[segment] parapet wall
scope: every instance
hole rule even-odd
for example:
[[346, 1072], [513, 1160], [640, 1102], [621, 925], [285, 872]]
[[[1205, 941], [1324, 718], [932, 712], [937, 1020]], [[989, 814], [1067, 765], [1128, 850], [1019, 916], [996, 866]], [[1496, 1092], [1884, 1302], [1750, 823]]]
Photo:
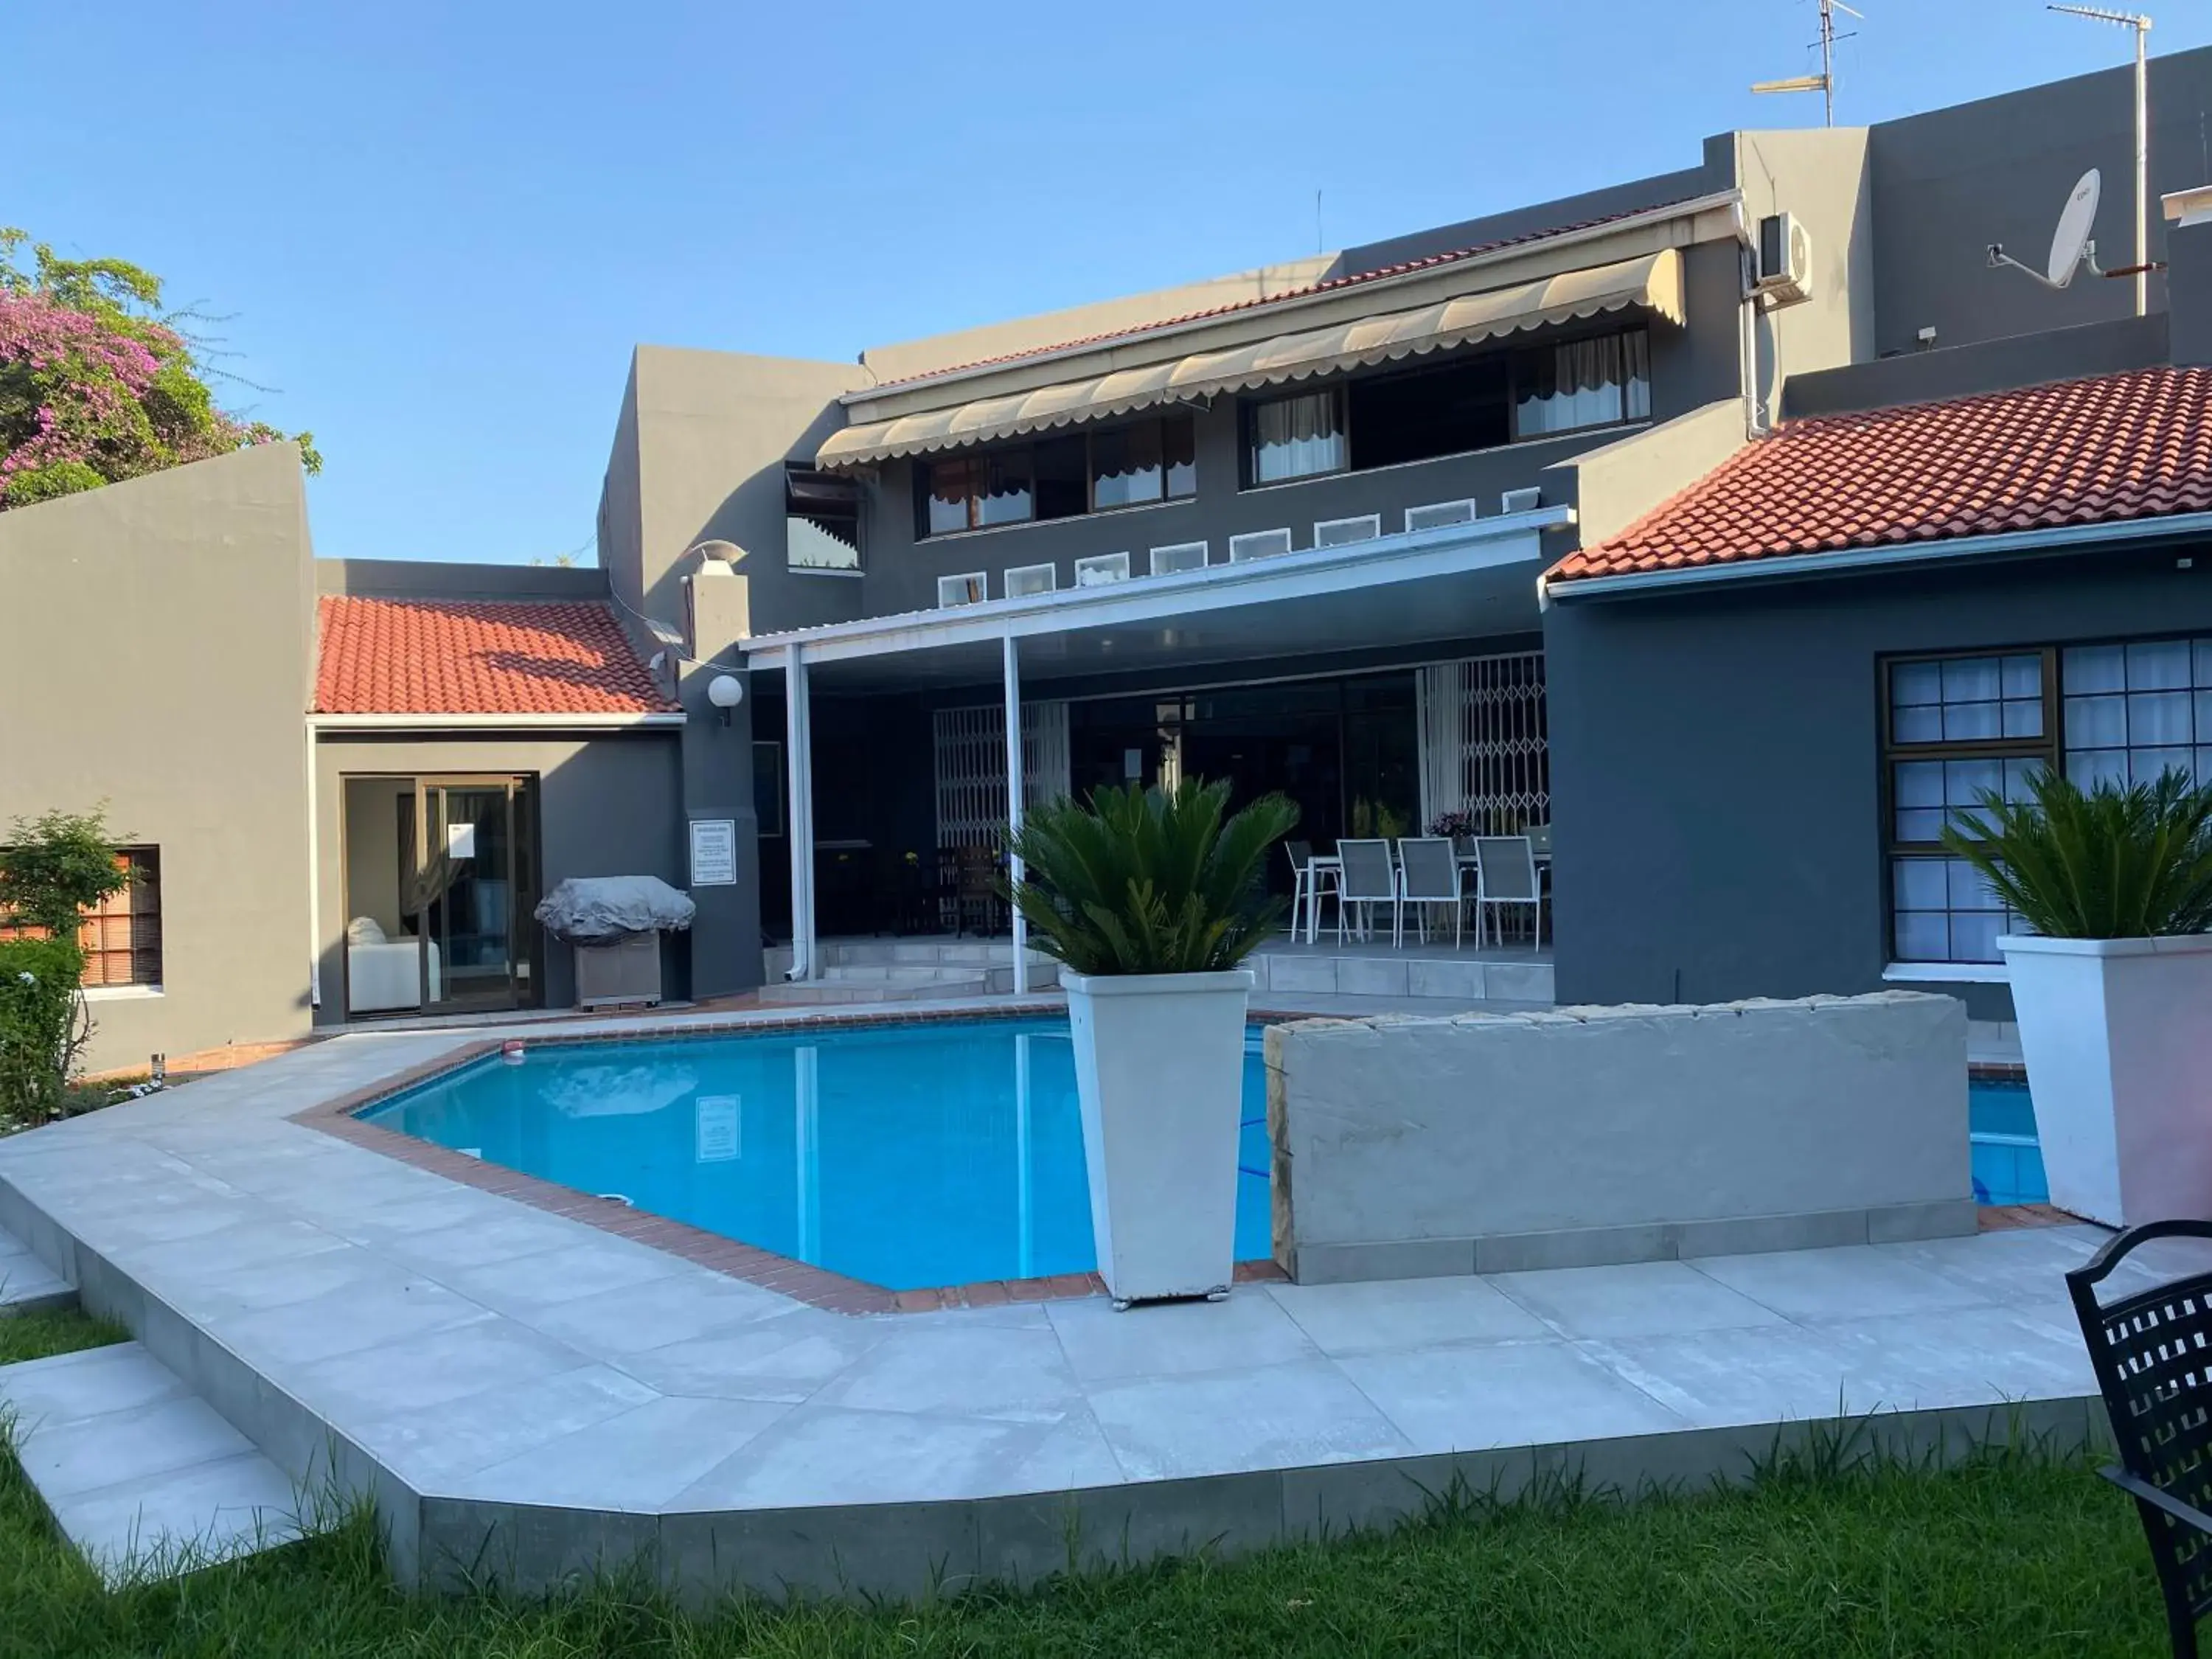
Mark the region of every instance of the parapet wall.
[[1498, 1272], [1933, 1237], [1973, 1231], [1964, 1005], [1943, 996], [1893, 992], [1696, 1006], [1578, 1007], [1538, 1013], [1299, 1022], [1270, 1029], [1267, 1039], [1276, 1259], [1304, 1283]]

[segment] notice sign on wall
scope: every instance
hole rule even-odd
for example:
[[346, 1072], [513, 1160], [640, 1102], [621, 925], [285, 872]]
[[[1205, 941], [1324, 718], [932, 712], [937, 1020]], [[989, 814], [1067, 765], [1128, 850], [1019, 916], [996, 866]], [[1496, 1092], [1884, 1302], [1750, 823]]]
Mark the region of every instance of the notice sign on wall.
[[690, 823], [690, 884], [693, 887], [736, 884], [737, 874], [735, 821], [731, 819], [695, 819]]

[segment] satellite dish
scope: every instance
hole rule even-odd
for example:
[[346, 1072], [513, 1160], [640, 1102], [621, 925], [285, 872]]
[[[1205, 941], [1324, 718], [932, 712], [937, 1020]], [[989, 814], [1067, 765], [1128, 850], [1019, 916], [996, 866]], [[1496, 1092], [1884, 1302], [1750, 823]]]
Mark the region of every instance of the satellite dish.
[[2100, 197], [2101, 182], [2100, 171], [2093, 167], [2082, 175], [2072, 190], [2055, 229], [2045, 278], [2053, 287], [2066, 288], [2087, 251]]
[[2022, 270], [2041, 284], [2054, 289], [2066, 289], [2078, 269], [2086, 268], [2094, 276], [2106, 275], [2096, 264], [2095, 245], [2091, 236], [2100, 198], [2101, 179], [2099, 169], [2093, 168], [2085, 173], [2073, 188], [2056, 227], [2045, 268], [2042, 272], [2006, 254], [2001, 243], [1989, 245], [1987, 263], [1991, 268], [2008, 266]]

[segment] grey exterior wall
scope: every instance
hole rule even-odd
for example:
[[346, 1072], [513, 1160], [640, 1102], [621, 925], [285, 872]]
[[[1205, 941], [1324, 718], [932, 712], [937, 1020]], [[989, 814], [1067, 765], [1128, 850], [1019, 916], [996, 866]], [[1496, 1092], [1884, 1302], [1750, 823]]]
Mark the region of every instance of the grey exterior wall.
[[[2212, 561], [2197, 548], [2195, 569], [2175, 568], [2186, 545], [1955, 568], [1938, 574], [1841, 577], [1792, 584], [1718, 585], [1700, 593], [1555, 601], [1546, 619], [1556, 879], [1557, 986], [1560, 1002], [1692, 1001], [1875, 991], [1888, 957], [1875, 664], [1883, 653], [1981, 649], [2212, 630]], [[2008, 1018], [2002, 988], [1975, 985], [1960, 992], [1978, 1018]]]
[[521, 566], [402, 560], [323, 560], [314, 562], [315, 590], [318, 595], [428, 599], [575, 601], [604, 600], [611, 592], [607, 570], [596, 567]]
[[2168, 316], [2154, 313], [2026, 336], [2008, 337], [1844, 365], [1820, 372], [1792, 375], [1784, 388], [1783, 413], [1790, 419], [1966, 396], [2076, 377], [2122, 372], [2154, 366], [2168, 361]]
[[2172, 304], [2171, 356], [2175, 364], [2188, 366], [2212, 365], [2212, 222], [2170, 228], [2168, 287]]
[[[345, 883], [347, 843], [343, 822], [343, 780], [355, 775], [537, 774], [543, 890], [570, 876], [648, 874], [685, 887], [680, 754], [677, 733], [665, 730], [585, 736], [499, 734], [446, 737], [325, 732], [315, 750], [315, 807], [318, 840], [319, 957], [323, 997], [318, 1021], [335, 1024], [344, 1018], [343, 944], [349, 911]], [[574, 970], [567, 947], [547, 942], [545, 1006], [559, 1009], [574, 1004]], [[689, 994], [690, 941], [679, 934], [665, 956], [670, 995]], [[297, 938], [306, 936], [304, 872]], [[384, 835], [380, 822], [369, 833]]]
[[[2133, 283], [2079, 276], [2065, 292], [2051, 292], [2016, 270], [1987, 268], [1986, 245], [2000, 241], [2012, 255], [2040, 270], [2059, 214], [2077, 178], [2092, 166], [2102, 171], [2102, 204], [2094, 225], [2100, 263], [2108, 269], [2133, 260], [2133, 69], [2129, 65], [1881, 124], [1869, 130], [1873, 179], [1874, 275], [1879, 351], [1910, 351], [1921, 326], [1935, 326], [1940, 347], [2125, 317], [2132, 312]], [[2166, 258], [2166, 228], [2160, 214], [2159, 195], [2212, 181], [2204, 139], [2212, 120], [2212, 47], [2154, 58], [2150, 65], [2149, 257]], [[2166, 309], [2165, 283], [2154, 275], [2150, 284], [2150, 308]]]
[[164, 979], [159, 995], [101, 994], [89, 1064], [97, 1070], [143, 1064], [147, 1056], [295, 1036], [309, 1024], [307, 789], [303, 717], [311, 672], [311, 551], [297, 449], [272, 444], [0, 515], [0, 818], [100, 806], [125, 840], [160, 848]]

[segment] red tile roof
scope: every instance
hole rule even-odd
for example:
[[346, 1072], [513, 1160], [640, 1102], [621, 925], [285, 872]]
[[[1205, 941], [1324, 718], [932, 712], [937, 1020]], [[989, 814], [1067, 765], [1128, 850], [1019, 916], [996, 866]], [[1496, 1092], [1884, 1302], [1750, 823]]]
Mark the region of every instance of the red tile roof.
[[1556, 226], [1332, 278], [1255, 299], [1240, 301], [1122, 328], [924, 371], [866, 388], [871, 392], [912, 386], [937, 378], [1142, 335], [1152, 331], [1228, 315], [1446, 265], [1522, 245], [1537, 242], [1680, 205], [1686, 198], [1632, 209], [1561, 226]]
[[1789, 422], [1736, 455], [1607, 543], [1569, 555], [1548, 575], [1553, 586], [1582, 578], [1674, 570], [1792, 555], [1900, 545], [2001, 532], [2079, 526], [2212, 509], [2212, 369], [2160, 368], [2042, 385], [1957, 399]]
[[314, 706], [318, 713], [340, 714], [396, 714], [447, 715], [637, 714], [676, 712], [637, 657], [611, 606], [600, 602], [488, 602], [325, 597], [319, 600], [319, 658]]

